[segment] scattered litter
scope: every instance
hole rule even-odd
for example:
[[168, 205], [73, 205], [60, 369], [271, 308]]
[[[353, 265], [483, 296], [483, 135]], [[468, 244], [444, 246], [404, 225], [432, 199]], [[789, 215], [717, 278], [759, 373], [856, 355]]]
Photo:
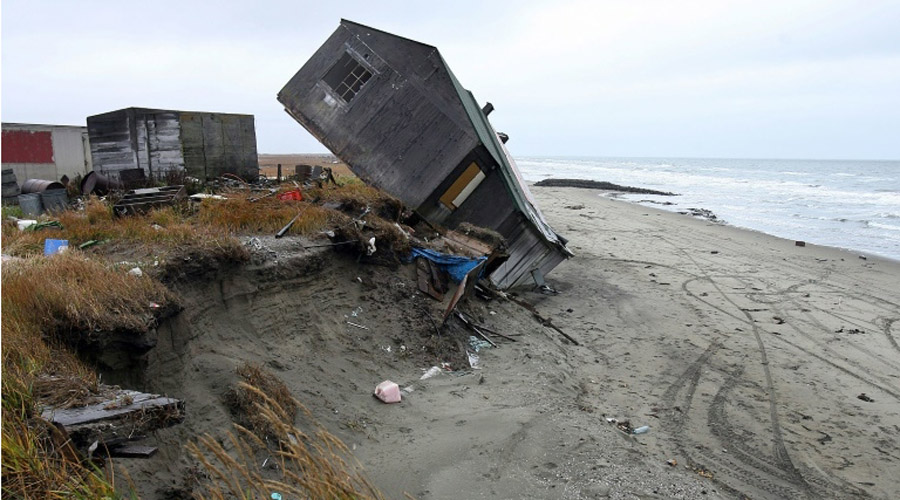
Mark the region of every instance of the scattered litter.
[[277, 492], [273, 492], [270, 497], [271, 499], [272, 500], [283, 500], [283, 498], [281, 494]]
[[363, 310], [364, 309], [360, 306], [359, 306], [351, 312], [351, 316], [355, 318], [356, 317], [360, 316], [359, 315]]
[[709, 479], [713, 479], [714, 476], [713, 473], [703, 468], [698, 468], [694, 470], [696, 471], [695, 472], [702, 477]]
[[62, 253], [68, 250], [68, 240], [50, 239], [45, 239], [44, 250], [44, 255], [47, 256], [53, 255], [58, 253]]
[[399, 385], [389, 380], [385, 380], [376, 386], [374, 394], [375, 396], [385, 403], [397, 403], [401, 401], [401, 397]]
[[672, 467], [675, 467], [677, 464], [677, 460], [675, 459], [670, 459], [666, 461], [666, 464]]
[[867, 257], [862, 255], [859, 255], [859, 259], [863, 260], [867, 260]]
[[805, 241], [801, 241], [797, 240], [799, 241], [795, 241], [795, 246], [800, 247], [805, 247], [806, 245]]
[[95, 245], [100, 242], [97, 240], [89, 240], [79, 245], [79, 249], [85, 249]]
[[143, 213], [155, 208], [172, 205], [179, 201], [187, 198], [186, 190], [184, 185], [172, 185], [158, 188], [135, 189], [126, 193], [119, 201], [114, 204], [113, 209], [114, 213], [119, 216]]
[[153, 302], [152, 301], [149, 305], [150, 308], [153, 309], [158, 309], [161, 307], [160, 304]]
[[246, 246], [248, 246], [258, 250], [262, 250], [263, 246], [259, 238], [257, 237], [252, 237], [246, 242]]
[[467, 351], [468, 359], [471, 368], [474, 369], [480, 369], [479, 362], [479, 357], [477, 354]]
[[356, 328], [362, 329], [364, 330], [368, 330], [370, 329], [366, 326], [358, 324], [353, 322], [347, 321], [347, 324]]
[[440, 367], [436, 366], [432, 366], [432, 367], [425, 371], [423, 375], [420, 378], [420, 380], [425, 380], [435, 376], [435, 375], [439, 374], [443, 371]]
[[607, 417], [606, 419], [607, 423], [614, 424], [618, 423], [618, 420], [615, 418], [611, 417]]
[[285, 235], [290, 229], [294, 224], [300, 216], [302, 211], [295, 216], [282, 228], [275, 234], [275, 239], [279, 239]]
[[303, 198], [300, 190], [295, 189], [295, 190], [288, 191], [277, 195], [277, 198], [282, 201], [302, 201]]
[[17, 226], [19, 231], [23, 231], [31, 226], [37, 224], [37, 220], [29, 219], [22, 219], [17, 221]]
[[48, 228], [52, 228], [63, 229], [62, 224], [58, 221], [52, 221], [37, 222], [26, 227], [27, 231], [39, 231]]
[[488, 348], [493, 347], [491, 343], [474, 336], [469, 336], [468, 343], [469, 347], [473, 349], [477, 354], [480, 350], [484, 348]]
[[222, 200], [227, 200], [226, 196], [212, 194], [202, 193], [197, 193], [188, 197], [194, 201], [201, 201], [205, 199]]
[[546, 295], [558, 295], [559, 291], [555, 289], [550, 286], [545, 284], [545, 285], [540, 286], [538, 289], [539, 292]]
[[386, 352], [391, 353], [392, 351], [392, 347], [388, 345], [389, 346], [382, 346], [381, 349]]
[[866, 393], [862, 393], [856, 397], [859, 399], [865, 402], [870, 402], [868, 403], [875, 402], [875, 400], [874, 399], [866, 395]]
[[372, 237], [368, 240], [367, 245], [367, 255], [371, 256], [372, 255], [376, 252], [376, 248], [375, 243], [376, 240], [375, 237]]
[[138, 277], [142, 277], [143, 275], [143, 271], [138, 267], [134, 267], [128, 271], [128, 274], [131, 275]]
[[650, 426], [645, 425], [640, 427], [633, 429], [632, 434], [641, 434], [646, 433], [650, 430]]

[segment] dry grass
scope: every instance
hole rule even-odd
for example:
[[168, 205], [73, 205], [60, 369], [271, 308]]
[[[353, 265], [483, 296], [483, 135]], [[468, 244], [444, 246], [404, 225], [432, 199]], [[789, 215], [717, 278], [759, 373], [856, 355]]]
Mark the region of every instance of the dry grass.
[[[88, 199], [83, 209], [64, 211], [53, 216], [64, 228], [21, 232], [7, 220], [2, 221], [2, 253], [25, 258], [3, 264], [2, 280], [2, 474], [4, 495], [16, 498], [117, 498], [110, 478], [69, 452], [50, 426], [37, 415], [37, 400], [64, 406], [82, 404], [100, 389], [97, 375], [66, 346], [78, 345], [80, 336], [116, 331], [145, 332], [155, 321], [154, 313], [172, 306], [175, 298], [162, 284], [148, 276], [138, 277], [126, 274], [131, 265], [116, 267], [105, 262], [106, 255], [119, 260], [124, 251], [130, 260], [178, 254], [199, 254], [218, 259], [243, 259], [248, 254], [235, 235], [274, 233], [300, 213], [289, 234], [312, 236], [328, 228], [348, 227], [367, 207], [366, 228], [353, 230], [357, 242], [376, 236], [379, 248], [403, 249], [407, 239], [395, 225], [403, 210], [399, 201], [358, 182], [304, 191], [306, 200], [334, 203], [338, 210], [309, 202], [285, 202], [273, 197], [251, 202], [248, 192], [227, 193], [229, 200], [206, 200], [199, 204], [161, 208], [139, 216], [115, 217], [109, 204], [96, 198]], [[262, 371], [249, 367], [241, 375], [255, 386], [243, 385], [243, 399], [257, 419], [247, 425], [265, 429], [265, 435], [277, 436], [280, 448], [270, 451], [278, 460], [284, 475], [280, 480], [264, 479], [254, 460], [235, 462], [214, 439], [204, 437], [193, 451], [219, 461], [204, 462], [220, 483], [208, 491], [211, 498], [267, 498], [272, 491], [318, 498], [382, 498], [343, 458], [347, 449], [331, 435], [320, 430], [308, 437], [292, 425], [295, 404], [285, 388], [269, 382]], [[264, 443], [243, 426], [239, 435], [230, 439], [243, 460]], [[45, 238], [69, 239], [70, 252], [48, 258], [41, 256]], [[91, 241], [109, 242], [80, 252], [74, 248]], [[72, 383], [52, 383], [61, 379]]]
[[[275, 402], [285, 415], [284, 423], [291, 423], [295, 418], [298, 408], [287, 387], [281, 380], [260, 366], [255, 364], [245, 363], [237, 368], [236, 373], [244, 380], [227, 393], [225, 398], [228, 405], [236, 415], [238, 423], [254, 432], [257, 436], [263, 439], [277, 436], [277, 429], [272, 426], [270, 420], [266, 418], [257, 411], [258, 405], [265, 404], [265, 400], [259, 394], [264, 394]], [[259, 390], [251, 390], [247, 387], [252, 387]]]
[[2, 427], [2, 489], [4, 497], [42, 500], [120, 498], [115, 489], [113, 477], [105, 474], [91, 464], [79, 461], [68, 453], [65, 445], [60, 446], [56, 428], [42, 419], [26, 419], [6, 408], [5, 401]]
[[[112, 484], [92, 464], [80, 461], [77, 455], [64, 453], [66, 446], [54, 437], [54, 428], [37, 416], [37, 402], [67, 406], [76, 405], [98, 390], [99, 381], [95, 372], [80, 361], [64, 344], [70, 344], [75, 336], [90, 332], [122, 330], [145, 331], [154, 319], [149, 305], [153, 301], [166, 309], [175, 299], [164, 286], [146, 277], [136, 277], [74, 251], [49, 258], [40, 257], [4, 263], [2, 277], [3, 342], [2, 349], [2, 392], [3, 396], [2, 445], [3, 492], [17, 498], [114, 498]], [[78, 383], [42, 383], [48, 376], [50, 380], [74, 380]]]
[[[266, 442], [244, 427], [236, 426], [236, 430], [229, 433], [224, 445], [208, 434], [188, 446], [189, 451], [202, 463], [212, 480], [193, 496], [198, 499], [248, 499], [269, 498], [273, 492], [280, 493], [283, 498], [294, 498], [374, 500], [384, 498], [363, 474], [358, 464], [349, 462], [350, 452], [344, 444], [313, 421], [310, 412], [297, 401], [292, 400], [305, 417], [305, 425], [313, 429], [309, 434], [293, 424], [287, 413], [278, 403], [259, 388], [242, 382], [241, 389], [254, 394], [256, 411], [274, 432], [276, 439]], [[271, 464], [268, 470], [262, 463]]]

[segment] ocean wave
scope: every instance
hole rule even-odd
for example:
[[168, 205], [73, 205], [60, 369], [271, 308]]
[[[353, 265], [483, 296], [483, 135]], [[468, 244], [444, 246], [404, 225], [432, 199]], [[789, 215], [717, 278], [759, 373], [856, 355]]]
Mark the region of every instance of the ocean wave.
[[881, 223], [873, 221], [866, 221], [866, 226], [869, 227], [893, 231], [900, 231], [900, 226], [888, 224]]

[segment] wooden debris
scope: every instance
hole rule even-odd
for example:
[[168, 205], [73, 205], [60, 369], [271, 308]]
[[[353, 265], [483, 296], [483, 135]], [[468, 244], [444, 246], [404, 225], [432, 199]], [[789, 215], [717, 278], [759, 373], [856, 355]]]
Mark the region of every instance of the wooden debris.
[[424, 258], [416, 258], [417, 274], [417, 282], [419, 290], [437, 300], [442, 301], [447, 290], [446, 279], [442, 277], [441, 270], [429, 260]]
[[129, 458], [149, 458], [158, 451], [157, 447], [137, 445], [128, 445], [124, 446], [120, 446], [110, 449], [110, 456], [114, 457]]
[[522, 300], [517, 299], [506, 294], [506, 297], [513, 302], [529, 310], [533, 315], [542, 325], [553, 329], [562, 335], [563, 337], [576, 346], [580, 345], [577, 340], [572, 337], [553, 324], [551, 318], [546, 318], [539, 314], [534, 306]]
[[183, 401], [158, 395], [126, 390], [116, 390], [112, 396], [99, 403], [73, 408], [63, 408], [45, 407], [42, 412], [43, 418], [65, 429], [77, 447], [83, 448], [96, 441], [103, 443], [121, 442], [123, 438], [127, 439], [157, 429], [174, 425], [183, 421], [185, 414]]
[[463, 323], [480, 337], [494, 347], [498, 347], [496, 343], [485, 333], [482, 331], [465, 317], [462, 313], [456, 311], [455, 314]]
[[181, 185], [175, 185], [156, 188], [137, 189], [127, 192], [120, 201], [114, 204], [113, 209], [115, 214], [122, 215], [144, 213], [152, 209], [173, 204], [178, 201], [186, 199], [187, 197], [185, 186]]

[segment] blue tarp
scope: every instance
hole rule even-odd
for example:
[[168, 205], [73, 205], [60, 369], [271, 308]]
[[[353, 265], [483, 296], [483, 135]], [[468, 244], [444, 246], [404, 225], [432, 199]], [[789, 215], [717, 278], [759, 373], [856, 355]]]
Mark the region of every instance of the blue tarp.
[[485, 256], [474, 258], [465, 257], [456, 255], [444, 254], [433, 250], [413, 247], [409, 261], [419, 257], [425, 258], [434, 263], [447, 272], [455, 283], [459, 283], [469, 272], [487, 259]]

